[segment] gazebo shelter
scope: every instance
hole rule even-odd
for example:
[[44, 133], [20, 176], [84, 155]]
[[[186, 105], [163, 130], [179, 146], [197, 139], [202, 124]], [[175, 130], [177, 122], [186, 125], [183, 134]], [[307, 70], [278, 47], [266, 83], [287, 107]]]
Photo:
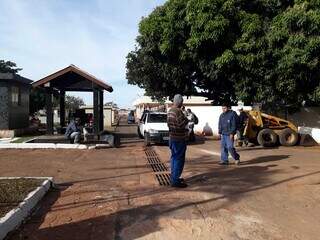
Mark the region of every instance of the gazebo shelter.
[[46, 77], [35, 82], [32, 85], [34, 88], [41, 87], [45, 89], [46, 95], [46, 102], [47, 124], [47, 134], [52, 135], [54, 132], [53, 103], [52, 101], [53, 97], [53, 94], [59, 94], [60, 104], [60, 123], [61, 127], [65, 127], [65, 94], [67, 91], [72, 92], [72, 91], [81, 92], [93, 92], [93, 112], [94, 118], [93, 129], [95, 134], [97, 134], [103, 130], [104, 123], [103, 108], [103, 91], [113, 92], [113, 87], [109, 85], [90, 74], [82, 70], [74, 65], [71, 65], [63, 69]]

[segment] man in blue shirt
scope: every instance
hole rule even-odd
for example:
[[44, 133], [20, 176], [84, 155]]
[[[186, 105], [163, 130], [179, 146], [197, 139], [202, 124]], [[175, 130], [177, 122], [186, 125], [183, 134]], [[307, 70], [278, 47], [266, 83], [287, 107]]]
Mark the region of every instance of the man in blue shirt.
[[236, 151], [234, 147], [234, 137], [237, 131], [238, 125], [238, 116], [235, 112], [231, 110], [231, 108], [230, 104], [223, 104], [222, 109], [223, 113], [220, 115], [219, 120], [219, 132], [221, 140], [221, 160], [220, 165], [228, 165], [229, 163], [228, 159], [229, 153], [230, 153], [234, 160], [236, 165], [240, 165], [240, 156]]
[[70, 123], [67, 127], [65, 135], [66, 138], [71, 140], [74, 143], [80, 143], [81, 133], [80, 122], [80, 118], [76, 118], [75, 120], [70, 122]]

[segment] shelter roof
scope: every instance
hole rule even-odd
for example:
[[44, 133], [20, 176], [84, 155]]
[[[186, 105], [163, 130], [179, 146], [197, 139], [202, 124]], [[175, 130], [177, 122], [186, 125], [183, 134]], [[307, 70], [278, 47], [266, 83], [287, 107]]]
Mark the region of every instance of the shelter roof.
[[112, 86], [99, 79], [85, 71], [79, 68], [74, 65], [69, 66], [37, 81], [33, 83], [33, 87], [46, 87], [46, 86], [61, 90], [70, 91], [91, 91], [95, 88], [99, 88], [107, 91], [112, 92], [113, 90]]

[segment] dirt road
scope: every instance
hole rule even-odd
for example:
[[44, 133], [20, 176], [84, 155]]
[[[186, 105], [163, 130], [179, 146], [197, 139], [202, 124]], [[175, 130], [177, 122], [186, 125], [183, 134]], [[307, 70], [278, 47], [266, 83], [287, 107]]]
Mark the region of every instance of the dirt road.
[[[320, 149], [316, 148], [241, 149], [242, 165], [225, 167], [218, 166], [219, 143], [214, 141], [208, 141], [189, 146], [184, 176], [189, 184], [188, 188], [180, 190], [159, 186], [151, 169], [147, 166], [143, 143], [135, 141], [123, 141], [122, 147], [114, 149], [82, 151], [48, 150], [1, 151], [0, 160], [0, 176], [53, 176], [58, 185], [56, 189], [51, 191], [42, 202], [32, 218], [18, 231], [12, 235], [10, 239], [152, 239], [208, 239], [213, 240], [264, 239], [294, 239], [309, 240], [320, 239], [320, 157]], [[169, 149], [165, 146], [152, 146], [164, 163], [169, 159]], [[134, 138], [135, 127], [125, 127], [130, 136], [123, 137], [123, 139]]]

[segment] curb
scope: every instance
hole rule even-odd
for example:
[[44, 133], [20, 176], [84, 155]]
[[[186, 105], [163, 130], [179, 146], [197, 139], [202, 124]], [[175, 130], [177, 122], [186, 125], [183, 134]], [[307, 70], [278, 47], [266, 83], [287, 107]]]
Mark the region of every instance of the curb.
[[0, 218], [0, 240], [4, 239], [8, 233], [14, 230], [22, 224], [26, 217], [28, 217], [31, 212], [37, 204], [44, 196], [47, 192], [53, 185], [53, 178], [49, 177], [45, 178], [41, 177], [0, 177], [0, 179], [18, 179], [22, 178], [27, 179], [43, 179], [44, 181], [41, 186], [29, 193], [27, 197], [14, 209], [7, 213], [4, 217]]
[[4, 144], [0, 144], [0, 150], [3, 149], [69, 149], [84, 150], [102, 148], [110, 148], [110, 145], [106, 144], [97, 144], [93, 146], [90, 146], [82, 144], [64, 144], [56, 143], [58, 144], [50, 143], [2, 143]]

